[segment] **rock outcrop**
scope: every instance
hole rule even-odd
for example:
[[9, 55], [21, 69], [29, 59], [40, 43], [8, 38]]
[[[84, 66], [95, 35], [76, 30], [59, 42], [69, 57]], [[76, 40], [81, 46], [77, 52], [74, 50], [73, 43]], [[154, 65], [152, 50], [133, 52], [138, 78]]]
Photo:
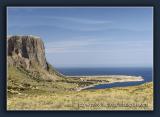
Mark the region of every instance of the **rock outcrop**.
[[45, 53], [45, 49], [44, 44], [40, 37], [32, 36], [9, 36], [8, 38], [7, 36], [8, 46], [8, 55], [7, 59], [8, 63], [8, 66], [19, 67], [23, 68], [27, 70], [29, 70], [29, 72], [37, 76], [40, 76], [44, 78], [42, 79], [55, 79], [55, 77], [64, 77], [64, 76], [55, 70], [46, 60]]
[[45, 56], [45, 50], [44, 45], [42, 41], [39, 37], [31, 36], [11, 36], [7, 38], [8, 44], [8, 57], [9, 55], [8, 64], [11, 65], [21, 65], [27, 68], [30, 68], [34, 64], [40, 65], [43, 69], [45, 69], [47, 68], [47, 64]]

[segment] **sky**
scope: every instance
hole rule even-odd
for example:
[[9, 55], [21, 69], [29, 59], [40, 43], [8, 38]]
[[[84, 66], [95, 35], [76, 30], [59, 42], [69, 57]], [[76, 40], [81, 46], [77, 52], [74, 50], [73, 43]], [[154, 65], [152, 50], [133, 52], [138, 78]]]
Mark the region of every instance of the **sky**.
[[58, 68], [59, 67], [152, 67], [153, 63], [153, 7], [87, 7], [66, 7], [45, 7], [7, 7], [7, 35], [33, 35], [41, 37], [44, 42], [45, 46], [46, 56], [48, 62], [54, 66]]

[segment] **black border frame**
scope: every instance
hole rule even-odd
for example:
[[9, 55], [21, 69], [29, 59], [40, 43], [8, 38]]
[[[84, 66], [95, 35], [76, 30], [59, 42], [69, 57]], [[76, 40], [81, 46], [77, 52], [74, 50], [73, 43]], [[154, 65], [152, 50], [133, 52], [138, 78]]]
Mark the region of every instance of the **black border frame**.
[[[6, 98], [5, 102], [6, 102], [5, 108], [6, 106], [6, 111], [145, 111], [147, 112], [154, 111], [154, 87], [153, 89], [153, 110], [126, 110], [128, 109], [124, 110], [7, 110], [7, 91], [5, 92]], [[48, 8], [46, 7], [50, 8], [52, 7], [52, 8], [56, 7], [59, 8], [63, 6], [23, 6], [23, 7], [27, 8], [31, 7], [38, 8]], [[152, 28], [154, 33], [154, 7], [155, 6], [137, 6], [140, 7], [151, 7], [153, 10], [153, 14], [152, 18], [153, 20], [152, 24], [153, 22], [153, 26]], [[153, 59], [152, 64], [153, 62], [152, 69], [152, 76], [153, 88], [154, 86], [154, 61]], [[11, 8], [15, 8], [13, 7], [17, 8], [19, 7], [23, 8], [21, 6], [7, 6], [5, 7], [6, 13], [6, 22], [7, 20], [7, 10], [9, 7]], [[91, 7], [85, 6], [78, 6], [77, 8], [87, 7], [88, 8], [92, 8], [92, 7], [94, 8], [95, 6], [89, 6]], [[154, 53], [154, 39], [154, 35], [153, 33], [152, 39], [153, 37], [152, 44], [153, 42], [153, 46], [152, 50]], [[124, 7], [122, 8], [127, 7], [138, 7], [136, 6], [117, 6], [120, 7]], [[6, 65], [6, 73], [7, 71], [6, 75], [7, 77], [8, 73], [7, 64]], [[77, 7], [71, 6], [66, 6], [65, 8], [69, 8], [73, 7], [75, 8]], [[7, 79], [5, 85], [6, 86], [5, 89], [7, 89]], [[6, 34], [7, 32], [7, 21], [6, 23]], [[114, 6], [104, 6], [107, 7], [116, 7]], [[154, 54], [153, 52], [153, 56], [152, 56], [154, 60], [154, 55]], [[101, 6], [97, 8], [103, 7], [103, 8], [105, 7]], [[8, 63], [7, 61], [7, 57], [6, 59], [6, 63]], [[7, 46], [7, 41], [6, 43], [6, 48]], [[7, 47], [6, 49], [6, 54], [7, 52]], [[7, 33], [6, 36], [7, 38]], [[64, 8], [64, 6], [62, 7]]]
[[[77, 116], [77, 114], [81, 116], [89, 116], [90, 113], [91, 115], [92, 116], [96, 116], [100, 114], [104, 115], [103, 116], [107, 115], [111, 115], [116, 116], [116, 115], [121, 116], [134, 116], [136, 115], [148, 117], [149, 116], [155, 116], [159, 114], [160, 114], [160, 90], [159, 92], [160, 86], [160, 73], [158, 72], [160, 68], [160, 62], [157, 60], [160, 60], [160, 51], [159, 53], [160, 45], [160, 40], [158, 39], [159, 35], [158, 33], [160, 30], [160, 21], [159, 23], [158, 19], [160, 16], [160, 2], [157, 0], [129, 0], [131, 1], [125, 0], [114, 0], [110, 1], [100, 0], [98, 1], [94, 0], [90, 1], [80, 0], [75, 1], [73, 0], [68, 0], [68, 2], [64, 1], [66, 0], [52, 1], [52, 2], [48, 0], [42, 1], [44, 0], [35, 1], [31, 0], [25, 1], [15, 0], [9, 1], [11, 0], [1, 0], [0, 3], [0, 18], [2, 18], [0, 24], [0, 35], [0, 78], [2, 78], [0, 84], [1, 89], [0, 92], [1, 97], [0, 98], [0, 106], [0, 114], [4, 116], [33, 116], [37, 115], [41, 117], [47, 114], [49, 116], [57, 116], [61, 115], [62, 116]], [[100, 113], [96, 111], [92, 111], [92, 112], [88, 111], [82, 112], [83, 111], [79, 111], [73, 112], [75, 111], [68, 112], [60, 111], [47, 111], [47, 113], [43, 111], [35, 111], [27, 112], [23, 111], [11, 112], [6, 111], [6, 101], [5, 103], [6, 96], [4, 93], [6, 90], [4, 85], [6, 82], [6, 49], [5, 51], [6, 45], [6, 39], [5, 41], [6, 35], [6, 9], [4, 9], [8, 6], [46, 6], [54, 6], [64, 6], [62, 7], [73, 6], [88, 6], [86, 7], [93, 6], [99, 6], [97, 7], [104, 6], [153, 6], [154, 8], [154, 39], [153, 43], [154, 43], [153, 49], [154, 51], [153, 55], [154, 55], [153, 69], [154, 75], [154, 111], [150, 112], [138, 111], [126, 111], [128, 112], [122, 111], [110, 111], [112, 112], [104, 111], [100, 111]]]

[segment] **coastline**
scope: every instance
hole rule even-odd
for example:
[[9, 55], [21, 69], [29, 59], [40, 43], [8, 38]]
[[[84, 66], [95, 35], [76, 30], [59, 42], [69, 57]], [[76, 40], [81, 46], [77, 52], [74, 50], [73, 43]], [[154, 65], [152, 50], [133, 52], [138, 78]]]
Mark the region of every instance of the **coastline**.
[[[93, 84], [95, 85], [91, 85], [84, 87], [77, 88], [76, 92], [77, 91], [79, 91], [83, 90], [94, 87], [98, 85], [104, 85], [102, 84]], [[103, 83], [106, 84], [110, 84], [117, 83], [121, 83], [119, 82], [112, 82], [110, 83]], [[136, 81], [123, 81], [126, 82], [138, 82]]]
[[[133, 86], [110, 88], [109, 89], [105, 88], [100, 90], [86, 90], [84, 89], [89, 88], [99, 84], [108, 84], [118, 82], [126, 82], [143, 81], [144, 79], [140, 76], [135, 76], [115, 75], [111, 77], [110, 75], [89, 77], [78, 77], [74, 78], [70, 77], [57, 80], [53, 81], [55, 82], [49, 81], [40, 81], [38, 82], [34, 79], [29, 79], [27, 75], [17, 69], [13, 68], [9, 68], [9, 76], [12, 75], [8, 81], [9, 82], [9, 86], [7, 90], [7, 110], [49, 110], [55, 110], [59, 109], [66, 110], [119, 110], [153, 110], [153, 82], [149, 83], [145, 83], [141, 85]], [[115, 107], [107, 106], [109, 104], [118, 104], [122, 99], [124, 104], [144, 104], [147, 106], [143, 107], [139, 106], [135, 107], [134, 106], [130, 107], [123, 107], [119, 106]], [[98, 104], [104, 104], [100, 107], [98, 106], [92, 107], [87, 105], [96, 105]]]
[[76, 88], [76, 91], [79, 91], [93, 87], [97, 85], [104, 84], [110, 84], [124, 82], [133, 82], [144, 81], [143, 77], [141, 76], [135, 76], [119, 75], [105, 75], [101, 76], [66, 76], [69, 78], [75, 78], [79, 79], [84, 82], [89, 82], [87, 81], [94, 82], [94, 84], [86, 86], [84, 86]]

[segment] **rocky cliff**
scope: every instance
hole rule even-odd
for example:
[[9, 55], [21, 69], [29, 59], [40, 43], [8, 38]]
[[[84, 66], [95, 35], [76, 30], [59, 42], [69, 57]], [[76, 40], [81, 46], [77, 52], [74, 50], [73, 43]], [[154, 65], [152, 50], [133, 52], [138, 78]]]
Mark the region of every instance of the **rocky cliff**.
[[[20, 67], [27, 70], [31, 71], [35, 71], [35, 70], [39, 72], [38, 74], [40, 74], [45, 77], [49, 74], [53, 74], [47, 77], [50, 79], [53, 79], [48, 77], [52, 77], [54, 74], [54, 78], [56, 76], [63, 76], [63, 75], [59, 73], [50, 65], [48, 63], [46, 60], [45, 53], [45, 49], [44, 44], [40, 37], [32, 36], [9, 36], [8, 38], [7, 36], [8, 46], [7, 44], [8, 48], [8, 66]], [[40, 72], [41, 70], [41, 74]]]
[[8, 56], [10, 56], [8, 63], [10, 65], [21, 65], [27, 68], [30, 68], [34, 64], [40, 65], [43, 69], [45, 69], [47, 68], [47, 64], [45, 56], [45, 50], [44, 45], [42, 41], [39, 37], [31, 36], [11, 36], [7, 38], [8, 42]]

